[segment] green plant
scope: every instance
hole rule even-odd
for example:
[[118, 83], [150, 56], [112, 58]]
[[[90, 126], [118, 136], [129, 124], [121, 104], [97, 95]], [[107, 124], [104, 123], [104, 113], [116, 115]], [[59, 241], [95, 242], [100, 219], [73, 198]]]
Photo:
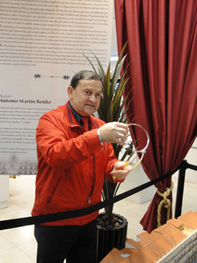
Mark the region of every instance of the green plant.
[[[124, 89], [128, 80], [126, 76], [128, 65], [126, 66], [124, 71], [121, 73], [126, 56], [127, 55], [123, 56], [126, 46], [127, 42], [124, 46], [116, 63], [114, 71], [111, 77], [110, 73], [111, 67], [111, 62], [108, 66], [106, 73], [98, 57], [93, 53], [92, 53], [96, 60], [97, 64], [97, 69], [94, 65], [90, 59], [86, 56], [85, 56], [91, 65], [94, 71], [102, 77], [103, 83], [103, 92], [101, 97], [100, 106], [98, 110], [98, 114], [99, 118], [106, 122], [120, 122], [127, 123], [126, 108], [126, 101], [128, 103], [128, 94], [123, 98]], [[120, 185], [120, 183], [113, 183], [105, 179], [104, 182], [102, 194], [103, 200], [109, 199], [116, 195], [117, 192]], [[103, 223], [107, 228], [107, 226], [111, 227], [114, 223], [113, 204], [112, 205], [105, 207], [105, 216], [103, 219]], [[126, 156], [128, 160], [130, 155], [132, 155], [131, 148], [128, 148], [121, 157], [120, 154], [123, 147], [116, 144], [112, 144], [113, 146], [116, 157], [120, 160], [125, 160]], [[120, 74], [122, 75], [120, 78]]]

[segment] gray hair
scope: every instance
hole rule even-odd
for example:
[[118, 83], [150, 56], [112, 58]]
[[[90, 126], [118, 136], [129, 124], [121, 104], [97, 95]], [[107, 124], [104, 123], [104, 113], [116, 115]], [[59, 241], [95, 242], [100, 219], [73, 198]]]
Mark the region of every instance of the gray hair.
[[103, 85], [103, 81], [101, 76], [96, 73], [95, 72], [86, 70], [81, 70], [83, 71], [80, 71], [73, 76], [71, 80], [70, 86], [71, 86], [75, 89], [77, 86], [80, 80], [97, 80], [101, 81], [102, 85]]

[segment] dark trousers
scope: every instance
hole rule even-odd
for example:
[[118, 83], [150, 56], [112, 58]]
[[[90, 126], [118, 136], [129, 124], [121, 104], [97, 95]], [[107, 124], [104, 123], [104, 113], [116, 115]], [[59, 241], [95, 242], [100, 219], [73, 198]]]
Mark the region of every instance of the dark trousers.
[[96, 245], [96, 220], [82, 226], [45, 226], [35, 225], [35, 236], [38, 244], [37, 257], [37, 263], [62, 263], [66, 257], [66, 263], [96, 263], [95, 257]]

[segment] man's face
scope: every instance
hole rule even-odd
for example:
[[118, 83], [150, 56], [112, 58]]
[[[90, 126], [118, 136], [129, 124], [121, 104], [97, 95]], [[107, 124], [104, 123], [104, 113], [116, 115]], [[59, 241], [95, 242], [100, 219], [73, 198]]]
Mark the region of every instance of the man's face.
[[100, 103], [100, 99], [102, 91], [102, 83], [98, 80], [80, 80], [76, 88], [74, 90], [70, 85], [68, 88], [68, 93], [71, 105], [72, 105], [76, 112], [80, 114], [82, 116], [89, 116], [96, 112], [99, 107]]

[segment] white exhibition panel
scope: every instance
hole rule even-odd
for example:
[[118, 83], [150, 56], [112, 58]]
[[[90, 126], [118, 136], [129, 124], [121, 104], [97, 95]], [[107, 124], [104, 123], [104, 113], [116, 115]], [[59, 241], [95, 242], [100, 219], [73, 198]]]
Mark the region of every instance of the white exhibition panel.
[[10, 0], [8, 1], [0, 1], [0, 174], [36, 174], [37, 164], [35, 134], [36, 127], [39, 119], [43, 113], [66, 103], [68, 99], [67, 94], [67, 87], [70, 82], [70, 78], [78, 71], [84, 69], [92, 69], [84, 54], [94, 61], [91, 51], [98, 56], [105, 68], [109, 63], [111, 51], [111, 37], [113, 6], [112, 0], [29, 0]]

